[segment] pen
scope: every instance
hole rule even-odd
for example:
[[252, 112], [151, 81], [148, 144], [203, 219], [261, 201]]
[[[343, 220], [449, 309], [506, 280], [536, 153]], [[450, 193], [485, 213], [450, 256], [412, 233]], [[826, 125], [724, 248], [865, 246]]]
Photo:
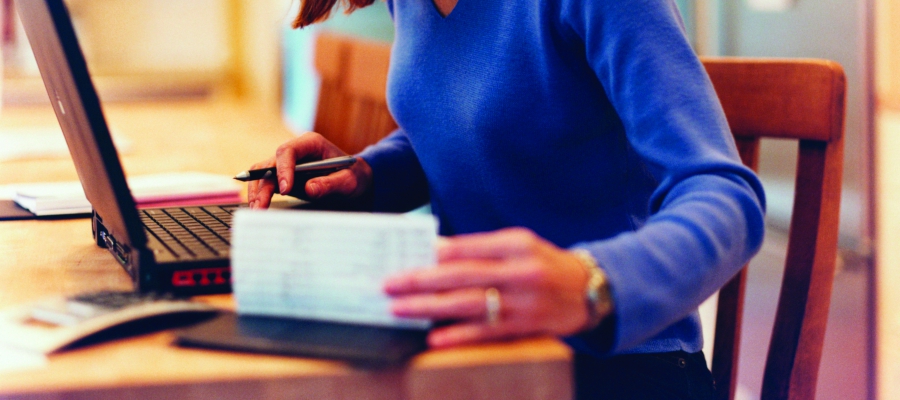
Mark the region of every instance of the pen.
[[[295, 165], [294, 172], [301, 172], [331, 170], [336, 171], [348, 167], [356, 162], [356, 158], [349, 156], [344, 156]], [[274, 177], [276, 173], [276, 167], [260, 169], [244, 171], [237, 174], [234, 179], [245, 182], [248, 181], [264, 179]]]

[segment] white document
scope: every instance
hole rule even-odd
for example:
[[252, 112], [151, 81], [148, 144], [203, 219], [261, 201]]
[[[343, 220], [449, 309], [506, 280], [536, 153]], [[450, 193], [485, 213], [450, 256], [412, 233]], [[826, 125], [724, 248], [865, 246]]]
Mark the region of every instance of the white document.
[[436, 265], [437, 221], [430, 215], [351, 213], [279, 210], [239, 210], [234, 216], [231, 253], [232, 261], [233, 289], [239, 314], [289, 317], [371, 325], [422, 328], [430, 327], [429, 320], [397, 318], [390, 313], [390, 298], [383, 293], [383, 283], [386, 277], [405, 270]]
[[[217, 203], [240, 202], [240, 186], [230, 177], [223, 175], [195, 172], [185, 172], [183, 173], [168, 173], [139, 176], [127, 179], [128, 184], [137, 204], [147, 206], [167, 206], [173, 204], [191, 204], [190, 200], [223, 200]], [[79, 181], [67, 182], [39, 183], [15, 185], [15, 203], [39, 216], [88, 213], [92, 210]]]
[[47, 357], [43, 354], [6, 346], [0, 345], [0, 373], [36, 369], [47, 366]]

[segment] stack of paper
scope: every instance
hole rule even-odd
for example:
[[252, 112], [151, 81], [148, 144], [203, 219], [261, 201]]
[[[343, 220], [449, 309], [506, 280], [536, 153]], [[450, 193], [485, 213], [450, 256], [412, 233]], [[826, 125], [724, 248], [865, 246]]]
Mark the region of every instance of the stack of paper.
[[[148, 175], [128, 178], [129, 187], [139, 207], [159, 207], [175, 205], [215, 204], [237, 203], [241, 201], [239, 185], [229, 176], [196, 172]], [[90, 213], [92, 208], [84, 193], [80, 182], [40, 183], [16, 185], [15, 190], [14, 201], [20, 206], [39, 216]]]
[[232, 265], [233, 287], [238, 314], [278, 316], [383, 326], [426, 328], [431, 324], [426, 320], [397, 318], [390, 313], [390, 298], [383, 293], [383, 281], [389, 276], [401, 271], [436, 265], [437, 221], [430, 215], [348, 213], [276, 210], [262, 211], [240, 210], [235, 214], [232, 238]]

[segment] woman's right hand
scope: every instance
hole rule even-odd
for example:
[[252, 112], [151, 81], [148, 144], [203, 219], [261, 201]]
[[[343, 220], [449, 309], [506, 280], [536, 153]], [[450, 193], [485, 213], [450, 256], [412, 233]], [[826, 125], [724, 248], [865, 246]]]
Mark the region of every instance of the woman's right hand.
[[301, 187], [294, 187], [295, 181], [294, 165], [301, 163], [348, 155], [345, 152], [316, 132], [307, 132], [279, 146], [273, 158], [253, 165], [251, 169], [277, 167], [277, 181], [270, 179], [251, 181], [248, 186], [248, 203], [251, 208], [267, 208], [275, 191], [283, 195], [289, 195], [305, 199], [316, 200], [328, 197], [353, 198], [361, 196], [370, 190], [372, 179], [372, 168], [363, 160], [359, 158], [351, 167], [323, 176], [310, 179]]

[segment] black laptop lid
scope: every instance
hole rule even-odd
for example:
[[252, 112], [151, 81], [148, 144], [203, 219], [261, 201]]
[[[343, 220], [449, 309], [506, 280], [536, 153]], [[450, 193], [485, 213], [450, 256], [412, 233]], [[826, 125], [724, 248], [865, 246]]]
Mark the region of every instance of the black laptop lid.
[[68, 11], [62, 0], [17, 0], [16, 5], [34, 54], [49, 97], [58, 119], [87, 198], [109, 232], [120, 242], [124, 241], [131, 246], [142, 247], [146, 242], [146, 237], [141, 227], [134, 200], [127, 185], [117, 152], [113, 144], [100, 104], [74, 31]]

